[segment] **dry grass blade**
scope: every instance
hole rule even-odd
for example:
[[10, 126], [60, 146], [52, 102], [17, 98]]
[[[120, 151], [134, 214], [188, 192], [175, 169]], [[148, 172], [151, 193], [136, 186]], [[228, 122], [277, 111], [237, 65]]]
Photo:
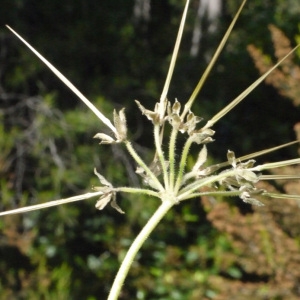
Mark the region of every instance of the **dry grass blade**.
[[251, 92], [276, 68], [290, 55], [297, 49], [298, 49], [300, 45], [297, 45], [293, 50], [289, 52], [286, 56], [277, 63], [268, 71], [259, 78], [253, 83], [236, 98], [229, 104], [218, 113], [210, 120], [207, 123], [204, 127], [205, 128], [209, 128], [212, 126], [220, 119], [231, 110], [238, 104]]
[[260, 178], [258, 179], [263, 180], [298, 180], [300, 179], [300, 175], [262, 175], [258, 177]]
[[266, 192], [261, 195], [273, 198], [282, 199], [287, 199], [300, 200], [300, 196], [298, 195], [283, 194], [275, 193], [270, 193]]
[[177, 57], [183, 33], [185, 23], [188, 10], [189, 2], [191, 1], [187, 0], [186, 3], [182, 17], [179, 29], [174, 48], [169, 68], [168, 72], [164, 86], [161, 96], [160, 101], [161, 107], [164, 107], [164, 102], [167, 96], [167, 94], [169, 89], [170, 83], [174, 70]]
[[216, 61], [224, 47], [227, 41], [236, 22], [247, 0], [244, 0], [226, 32], [219, 45], [209, 64], [204, 72], [190, 98], [186, 104], [182, 115], [183, 118], [190, 109], [196, 97], [201, 89], [213, 67]]
[[41, 209], [59, 205], [88, 199], [94, 197], [99, 196], [103, 194], [103, 192], [95, 192], [93, 193], [88, 193], [68, 198], [51, 201], [45, 203], [29, 206], [22, 208], [15, 209], [0, 213], [0, 216], [15, 214], [27, 212]]
[[284, 144], [274, 147], [267, 149], [266, 149], [252, 153], [248, 155], [243, 156], [238, 158], [237, 160], [242, 161], [251, 159], [268, 153], [276, 151], [285, 147], [287, 147], [300, 142], [299, 140], [295, 140], [297, 141], [294, 141]]
[[88, 106], [99, 119], [115, 133], [116, 133], [116, 129], [113, 125], [108, 118], [107, 118], [89, 101], [72, 83], [59, 71], [34, 48], [16, 32], [11, 28], [7, 25], [5, 26], [13, 33], [31, 50], [53, 73], [71, 90]]
[[283, 167], [292, 165], [299, 164], [300, 162], [300, 158], [298, 158], [296, 159], [286, 160], [272, 163], [268, 163], [251, 168], [252, 171], [259, 171], [266, 170]]
[[[247, 155], [236, 158], [237, 161], [240, 162], [254, 158], [262, 155], [276, 151], [285, 147], [287, 147], [300, 142], [299, 140], [297, 140], [292, 142], [286, 143], [281, 145], [266, 149], [255, 152]], [[216, 168], [219, 169], [230, 165], [230, 164], [227, 160], [227, 162], [220, 163], [212, 166], [212, 168]]]

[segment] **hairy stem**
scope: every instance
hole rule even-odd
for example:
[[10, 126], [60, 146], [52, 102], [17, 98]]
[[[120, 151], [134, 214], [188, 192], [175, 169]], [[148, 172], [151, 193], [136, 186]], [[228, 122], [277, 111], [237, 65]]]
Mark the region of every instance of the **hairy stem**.
[[188, 199], [192, 192], [204, 186], [209, 186], [214, 183], [219, 181], [227, 177], [235, 176], [235, 172], [237, 172], [233, 169], [232, 169], [221, 172], [220, 174], [202, 178], [188, 185], [181, 190], [178, 194], [177, 200], [180, 201], [187, 199]]
[[161, 147], [160, 130], [160, 126], [155, 124], [154, 129], [155, 145], [158, 157], [159, 158], [163, 173], [165, 188], [167, 191], [169, 188], [169, 184], [167, 168], [165, 159], [164, 154]]
[[149, 220], [142, 230], [131, 245], [123, 261], [117, 274], [108, 297], [108, 300], [117, 300], [121, 290], [123, 284], [134, 259], [137, 253], [146, 240], [150, 234], [165, 215], [174, 204], [174, 202], [170, 199], [165, 199], [160, 206]]
[[184, 200], [188, 200], [194, 198], [199, 198], [203, 196], [207, 196], [216, 197], [220, 196], [223, 197], [238, 196], [242, 193], [239, 191], [209, 191], [205, 192], [193, 193], [189, 196], [184, 198]]
[[179, 169], [178, 173], [175, 187], [175, 191], [176, 193], [179, 191], [181, 183], [182, 183], [182, 179], [186, 163], [189, 151], [193, 141], [192, 140], [191, 138], [188, 138], [184, 146], [181, 158]]
[[160, 198], [160, 196], [158, 192], [148, 189], [135, 188], [129, 187], [119, 187], [114, 189], [115, 192], [119, 192], [135, 194], [142, 194], [150, 196], [154, 196], [155, 197]]
[[157, 178], [144, 162], [140, 157], [132, 146], [132, 144], [128, 141], [126, 141], [125, 144], [129, 153], [131, 154], [134, 159], [138, 164], [138, 165], [142, 167], [147, 174], [153, 181], [156, 185], [156, 187], [160, 192], [164, 191], [164, 188]]
[[176, 140], [178, 132], [178, 130], [173, 128], [172, 131], [170, 139], [169, 148], [169, 161], [170, 167], [169, 165], [170, 175], [170, 181], [169, 179], [170, 190], [172, 191], [174, 187], [175, 175], [175, 160], [176, 144]]

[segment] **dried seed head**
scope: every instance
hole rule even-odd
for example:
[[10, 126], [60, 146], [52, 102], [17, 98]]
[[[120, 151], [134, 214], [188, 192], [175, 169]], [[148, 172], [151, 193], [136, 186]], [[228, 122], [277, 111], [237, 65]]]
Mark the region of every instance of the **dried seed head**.
[[119, 111], [119, 115], [114, 109], [114, 124], [116, 128], [116, 134], [117, 142], [121, 142], [126, 140], [127, 138], [127, 125], [125, 113], [125, 108], [124, 108]]
[[96, 168], [94, 168], [94, 173], [99, 179], [101, 184], [105, 186], [110, 187], [112, 189], [113, 187], [111, 183], [104, 178], [104, 176], [103, 176], [97, 172]]
[[92, 138], [97, 138], [101, 140], [100, 144], [109, 144], [116, 143], [116, 141], [108, 135], [103, 133], [98, 133]]
[[143, 115], [144, 115], [149, 119], [147, 120], [151, 120], [153, 124], [160, 124], [159, 103], [156, 103], [154, 111], [148, 110], [142, 105], [141, 105], [139, 101], [135, 100], [135, 101], [137, 104]]
[[258, 206], [264, 206], [264, 204], [258, 200], [252, 197], [251, 196], [251, 192], [245, 191], [243, 191], [240, 196], [241, 199], [246, 203], [247, 203]]
[[198, 156], [198, 158], [192, 170], [193, 171], [195, 172], [199, 170], [202, 165], [206, 162], [207, 158], [207, 149], [205, 145], [204, 145], [200, 152]]
[[111, 183], [105, 179], [102, 175], [98, 173], [96, 169], [94, 169], [94, 173], [96, 174], [100, 181], [100, 183], [104, 186], [98, 187], [94, 187], [93, 189], [97, 191], [103, 191], [103, 195], [99, 198], [95, 206], [96, 208], [100, 210], [104, 209], [109, 202], [110, 202], [111, 206], [119, 212], [123, 214], [124, 212], [118, 205], [116, 202], [116, 192], [115, 192]]
[[106, 194], [100, 197], [95, 206], [98, 210], [101, 210], [105, 208], [107, 204], [111, 201], [112, 195], [112, 193], [107, 193], [109, 194]]
[[229, 164], [233, 166], [234, 167], [236, 167], [236, 162], [235, 153], [233, 151], [229, 150], [227, 152], [227, 157]]
[[182, 126], [182, 122], [179, 115], [177, 114], [173, 114], [168, 117], [169, 122], [173, 128], [175, 128], [177, 130], [181, 130]]
[[213, 141], [214, 140], [210, 137], [214, 135], [215, 131], [214, 131], [211, 129], [199, 129], [201, 130], [191, 132], [190, 136], [195, 143], [200, 144], [205, 144]]
[[172, 107], [172, 114], [180, 115], [179, 114], [181, 109], [181, 105], [179, 101], [176, 99], [175, 98], [175, 102]]
[[124, 108], [119, 111], [119, 115], [115, 109], [113, 113], [114, 117], [114, 123], [116, 130], [115, 135], [116, 139], [114, 139], [108, 135], [103, 133], [98, 133], [93, 137], [101, 140], [100, 144], [110, 144], [119, 143], [125, 141], [127, 138], [127, 126], [125, 112], [124, 113], [125, 108]]

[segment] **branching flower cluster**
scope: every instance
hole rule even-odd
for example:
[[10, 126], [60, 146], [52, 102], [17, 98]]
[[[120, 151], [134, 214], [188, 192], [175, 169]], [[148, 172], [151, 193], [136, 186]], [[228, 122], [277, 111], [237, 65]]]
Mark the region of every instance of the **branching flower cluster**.
[[[174, 204], [184, 200], [205, 195], [239, 196], [246, 203], [260, 206], [265, 205], [254, 197], [259, 196], [279, 197], [279, 195], [273, 195], [262, 189], [257, 188], [256, 184], [265, 177], [258, 172], [263, 168], [268, 169], [267, 165], [254, 168], [255, 160], [247, 156], [237, 159], [233, 151], [227, 150], [227, 162], [220, 164], [206, 166], [208, 154], [206, 144], [213, 142], [214, 131], [207, 126], [196, 128], [203, 118], [197, 116], [190, 110], [185, 114], [181, 110], [181, 103], [176, 99], [174, 103], [165, 100], [162, 105], [156, 103], [154, 110], [146, 109], [137, 99], [136, 102], [143, 115], [152, 122], [154, 129], [154, 137], [156, 144], [156, 152], [152, 163], [148, 166], [143, 162], [127, 139], [127, 129], [125, 113], [123, 108], [118, 114], [114, 110], [114, 123], [116, 130], [116, 140], [103, 133], [96, 134], [95, 138], [101, 139], [101, 144], [124, 143], [137, 163], [136, 173], [140, 175], [146, 189], [115, 188], [103, 176], [95, 172], [103, 186], [94, 188], [95, 191], [103, 192], [95, 207], [101, 210], [110, 202], [115, 209], [122, 213], [124, 213], [116, 203], [116, 191], [122, 192], [137, 192], [150, 194], [164, 201], [173, 201]], [[189, 151], [193, 143], [202, 146], [197, 159], [191, 170], [186, 170], [186, 167]], [[185, 134], [187, 137], [181, 153], [181, 158], [177, 163], [175, 160], [176, 154], [176, 140], [178, 134]], [[168, 152], [163, 147], [164, 130], [168, 124], [171, 128]], [[289, 145], [289, 143], [280, 146], [255, 153], [251, 157], [267, 153]], [[279, 164], [291, 165], [299, 163], [299, 159], [286, 161]], [[209, 187], [209, 191], [201, 192], [202, 187]], [[280, 195], [284, 197], [294, 197], [291, 195]], [[270, 168], [276, 167], [276, 163], [273, 163]], [[168, 160], [164, 154], [168, 153]]]

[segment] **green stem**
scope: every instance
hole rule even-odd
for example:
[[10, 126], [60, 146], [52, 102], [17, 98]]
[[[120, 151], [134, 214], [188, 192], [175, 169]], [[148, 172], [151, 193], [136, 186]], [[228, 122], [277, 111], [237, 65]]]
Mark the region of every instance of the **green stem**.
[[170, 199], [165, 199], [160, 206], [149, 220], [142, 230], [131, 245], [123, 261], [117, 274], [108, 297], [108, 300], [117, 300], [126, 277], [133, 261], [137, 253], [147, 238], [161, 220], [169, 210], [175, 203]]
[[205, 178], [202, 178], [190, 184], [185, 187], [178, 193], [177, 200], [180, 201], [184, 200], [189, 198], [189, 197], [195, 190], [199, 189], [204, 186], [208, 186], [213, 183], [219, 181], [224, 178], [232, 176], [234, 176], [236, 172], [236, 170], [232, 169], [231, 170], [225, 171], [217, 175], [210, 176]]
[[158, 152], [156, 152], [160, 161], [161, 166], [163, 171], [163, 175], [164, 179], [165, 189], [168, 190], [169, 186], [168, 175], [166, 163], [165, 159], [161, 146], [162, 140], [161, 142], [160, 135], [160, 127], [159, 125], [155, 125], [154, 128], [154, 132], [156, 151]]
[[170, 178], [169, 183], [170, 191], [172, 191], [174, 186], [175, 170], [175, 156], [176, 140], [178, 132], [178, 130], [173, 128], [170, 139], [169, 150], [169, 161], [170, 167], [169, 165], [170, 173]]
[[126, 144], [127, 149], [132, 156], [138, 164], [140, 166], [144, 169], [147, 174], [153, 181], [156, 185], [156, 187], [160, 192], [164, 191], [164, 188], [157, 178], [144, 162], [140, 157], [132, 146], [132, 145], [129, 141], [125, 141], [125, 146]]
[[210, 192], [205, 192], [193, 193], [189, 196], [186, 197], [182, 200], [187, 200], [193, 198], [198, 198], [204, 196], [209, 196], [216, 197], [220, 196], [225, 197], [239, 196], [241, 193], [240, 191], [219, 191], [221, 192], [215, 191], [208, 191]]
[[154, 196], [155, 197], [160, 198], [160, 196], [158, 192], [152, 190], [146, 189], [137, 188], [125, 187], [117, 187], [119, 188], [114, 188], [115, 193], [116, 192], [120, 192], [136, 194], [145, 194], [150, 196]]
[[177, 193], [180, 188], [180, 187], [182, 180], [183, 174], [187, 159], [188, 153], [193, 141], [192, 138], [188, 138], [184, 146], [183, 151], [181, 157], [180, 165], [179, 167], [179, 171], [177, 177], [175, 188], [175, 192], [177, 195]]

